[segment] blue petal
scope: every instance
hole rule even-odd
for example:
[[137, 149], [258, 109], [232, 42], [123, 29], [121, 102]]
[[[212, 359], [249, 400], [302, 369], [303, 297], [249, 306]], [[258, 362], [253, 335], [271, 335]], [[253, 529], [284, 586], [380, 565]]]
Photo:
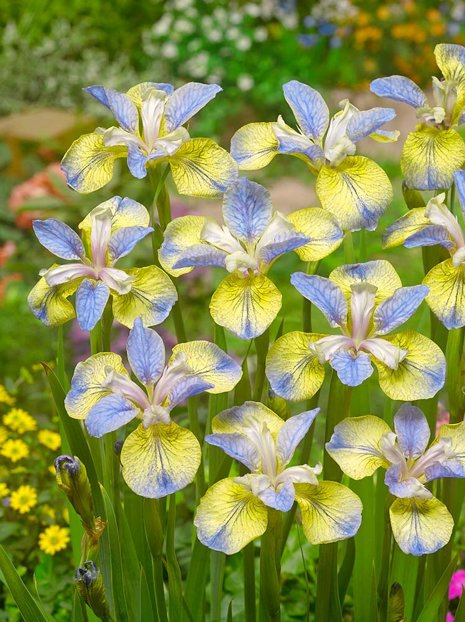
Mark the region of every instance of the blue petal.
[[33, 229], [40, 243], [51, 252], [58, 257], [65, 259], [81, 259], [84, 255], [84, 247], [80, 238], [69, 226], [56, 219], [49, 219], [45, 220], [33, 220]]
[[147, 173], [146, 166], [147, 162], [150, 158], [142, 153], [138, 147], [133, 145], [129, 145], [128, 150], [127, 161], [128, 167], [132, 175], [138, 179], [142, 179], [146, 177]]
[[295, 491], [293, 483], [290, 481], [286, 481], [280, 485], [278, 491], [273, 487], [271, 486], [260, 492], [258, 496], [263, 502], [267, 506], [283, 512], [287, 512], [291, 509], [295, 499]]
[[185, 123], [202, 108], [222, 90], [220, 86], [213, 84], [205, 84], [192, 82], [186, 84], [175, 90], [166, 102], [164, 114], [166, 123], [166, 129], [169, 133]]
[[91, 436], [99, 438], [105, 434], [116, 430], [123, 426], [137, 416], [139, 409], [121, 395], [111, 394], [104, 397], [95, 404], [90, 411], [86, 419], [86, 426], [88, 431]]
[[412, 248], [424, 246], [428, 246], [441, 245], [446, 248], [449, 249], [453, 247], [453, 243], [450, 238], [450, 236], [446, 228], [440, 225], [427, 225], [422, 229], [414, 233], [405, 240], [404, 245], [407, 248]]
[[179, 378], [175, 385], [173, 386], [168, 395], [167, 399], [170, 410], [183, 401], [206, 390], [213, 388], [214, 385], [196, 376], [184, 376]]
[[283, 90], [285, 98], [291, 108], [300, 127], [305, 134], [309, 135], [316, 140], [320, 138], [326, 130], [329, 120], [329, 110], [322, 96], [315, 90], [309, 86], [294, 80], [283, 85]]
[[125, 227], [115, 232], [112, 236], [109, 243], [108, 248], [113, 262], [116, 262], [120, 258], [125, 256], [131, 252], [138, 242], [154, 231], [152, 227], [135, 226], [133, 227]]
[[373, 369], [370, 358], [365, 352], [360, 352], [353, 354], [346, 350], [340, 349], [329, 361], [332, 368], [336, 371], [339, 378], [342, 383], [348, 386], [357, 386], [363, 383], [366, 379], [372, 375]]
[[113, 114], [116, 120], [121, 127], [127, 131], [133, 133], [138, 131], [139, 123], [139, 117], [137, 109], [135, 105], [127, 95], [111, 89], [106, 89], [101, 86], [91, 86], [84, 89], [109, 109]]
[[286, 420], [277, 435], [276, 445], [278, 456], [283, 466], [287, 465], [291, 459], [298, 445], [308, 431], [320, 409], [315, 407], [315, 409], [293, 416]]
[[227, 253], [212, 246], [206, 243], [194, 245], [184, 251], [182, 258], [175, 262], [172, 267], [175, 269], [202, 266], [212, 266], [225, 267], [225, 260]]
[[303, 146], [301, 142], [290, 135], [288, 136], [280, 136], [278, 139], [278, 152], [282, 154], [301, 154], [309, 158], [313, 163], [322, 162], [324, 161], [324, 154], [321, 148], [317, 145]]
[[293, 230], [288, 230], [279, 235], [282, 239], [278, 241], [270, 243], [262, 247], [260, 251], [260, 256], [264, 263], [269, 264], [278, 256], [296, 249], [310, 242], [310, 240], [304, 233]]
[[459, 170], [454, 173], [454, 180], [457, 192], [457, 196], [458, 196], [462, 211], [465, 217], [465, 171]]
[[300, 272], [296, 272], [291, 275], [291, 282], [301, 294], [321, 310], [328, 320], [331, 326], [335, 327], [344, 325], [346, 321], [348, 309], [346, 300], [340, 288], [327, 278], [322, 277], [315, 275], [310, 275]]
[[167, 95], [171, 95], [174, 91], [174, 87], [172, 84], [168, 83], [148, 83], [152, 86], [157, 90], [164, 91]]
[[424, 474], [426, 478], [426, 481], [430, 481], [441, 478], [465, 478], [465, 466], [461, 461], [451, 458], [453, 459], [444, 460], [440, 462], [437, 462], [425, 469]]
[[420, 409], [410, 404], [403, 404], [394, 417], [394, 426], [400, 448], [405, 456], [409, 459], [419, 457], [426, 449], [430, 436], [430, 429], [426, 417]]
[[129, 334], [127, 345], [127, 351], [129, 363], [133, 371], [141, 382], [145, 385], [150, 385], [156, 382], [162, 373], [165, 363], [165, 350], [163, 342], [161, 338], [155, 330], [143, 327], [142, 318], [136, 318]]
[[205, 436], [205, 441], [212, 445], [220, 448], [228, 455], [234, 459], [239, 461], [251, 471], [256, 471], [259, 467], [261, 463], [261, 459], [257, 447], [246, 435], [238, 433], [219, 433]]
[[415, 497], [424, 498], [428, 498], [432, 496], [418, 479], [412, 477], [405, 479], [403, 475], [403, 465], [399, 463], [400, 464], [393, 464], [386, 472], [384, 481], [390, 492], [390, 493], [399, 498], [411, 498]]
[[385, 335], [404, 323], [411, 317], [427, 295], [429, 291], [428, 287], [424, 285], [417, 285], [419, 286], [404, 287], [397, 289], [393, 295], [383, 301], [376, 309], [374, 315], [374, 320], [375, 330], [377, 335]]
[[395, 118], [396, 114], [395, 110], [391, 108], [374, 107], [373, 109], [357, 112], [351, 117], [347, 126], [347, 135], [352, 142], [356, 143], [366, 137], [378, 130], [381, 126]]
[[224, 195], [223, 208], [223, 214], [225, 223], [232, 233], [237, 237], [246, 241], [252, 241], [258, 238], [264, 231], [271, 219], [272, 211], [272, 206], [270, 194], [263, 186], [249, 180], [245, 177], [241, 177], [238, 181], [233, 184]]
[[78, 288], [76, 295], [76, 312], [79, 325], [82, 330], [89, 331], [93, 329], [102, 315], [110, 294], [110, 290], [104, 282], [100, 281], [94, 281], [89, 279], [85, 279]]
[[420, 88], [411, 80], [403, 76], [394, 75], [389, 77], [375, 79], [370, 85], [370, 90], [377, 95], [381, 97], [385, 97], [399, 102], [407, 104], [415, 108], [421, 108], [427, 104], [427, 100], [426, 96]]

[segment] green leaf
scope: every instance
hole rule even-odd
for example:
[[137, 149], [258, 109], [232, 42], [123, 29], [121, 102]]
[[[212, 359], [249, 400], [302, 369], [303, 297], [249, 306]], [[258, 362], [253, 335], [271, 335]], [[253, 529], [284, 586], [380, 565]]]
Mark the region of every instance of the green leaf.
[[169, 505], [167, 525], [166, 544], [166, 556], [168, 579], [169, 607], [169, 618], [170, 622], [178, 622], [182, 617], [183, 602], [181, 573], [176, 555], [174, 542], [175, 538], [176, 504], [175, 494], [171, 494], [169, 498]]
[[232, 602], [232, 601], [233, 600], [231, 600], [228, 607], [227, 618], [227, 622], [233, 622]]
[[465, 622], [465, 592], [463, 591], [462, 590], [462, 595], [460, 599], [459, 604], [456, 611], [454, 619], [454, 622]]
[[210, 551], [196, 538], [193, 548], [187, 578], [185, 592], [185, 600], [194, 622], [202, 622], [203, 616], [205, 593], [205, 587], [207, 580], [209, 568], [209, 557]]
[[416, 622], [431, 622], [435, 617], [447, 592], [451, 576], [457, 565], [458, 555], [457, 555], [450, 561], [430, 595], [427, 599], [423, 608]]

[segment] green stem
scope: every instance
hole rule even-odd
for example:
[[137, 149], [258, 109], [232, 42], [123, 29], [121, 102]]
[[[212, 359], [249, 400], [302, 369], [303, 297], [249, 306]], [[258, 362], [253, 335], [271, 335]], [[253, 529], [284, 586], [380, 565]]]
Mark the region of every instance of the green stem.
[[257, 356], [257, 365], [254, 384], [253, 397], [253, 401], [261, 401], [265, 380], [265, 373], [266, 357], [268, 352], [269, 342], [269, 329], [266, 329], [263, 334], [255, 338], [255, 344]]
[[159, 511], [158, 500], [154, 499], [144, 499], [144, 522], [147, 539], [152, 556], [154, 580], [155, 594], [158, 618], [162, 622], [168, 622], [164, 589], [163, 566], [163, 529]]
[[245, 622], [256, 622], [256, 603], [255, 580], [255, 546], [253, 541], [244, 548], [242, 553], [243, 557], [244, 594]]
[[360, 262], [364, 262], [367, 260], [368, 254], [366, 234], [366, 230], [362, 229], [361, 231], [360, 229], [359, 240], [359, 256], [358, 261]]
[[353, 244], [353, 237], [351, 231], [348, 231], [345, 233], [343, 245], [344, 251], [344, 260], [346, 264], [350, 264], [355, 262], [355, 256]]
[[218, 551], [211, 551], [210, 565], [211, 589], [211, 622], [221, 622], [221, 614], [222, 592], [225, 563], [225, 554]]
[[280, 550], [281, 514], [279, 511], [269, 508], [268, 511], [268, 527], [261, 540], [260, 559], [260, 622], [277, 622], [281, 621], [280, 598], [281, 587], [280, 582], [280, 562], [279, 564]]
[[[329, 390], [327, 411], [326, 415], [325, 442], [329, 442], [335, 426], [344, 418], [350, 415], [351, 393], [352, 395], [351, 387], [342, 384], [338, 378], [336, 372], [333, 370]], [[324, 478], [335, 481], [340, 481], [342, 476], [342, 472], [334, 460], [325, 451], [324, 460]]]
[[57, 355], [56, 359], [57, 371], [57, 377], [65, 392], [68, 391], [70, 386], [68, 377], [66, 371], [65, 359], [64, 346], [64, 332], [63, 325], [59, 325], [57, 331]]
[[464, 328], [450, 329], [448, 336], [446, 351], [447, 370], [446, 385], [449, 401], [450, 423], [459, 423], [463, 418], [464, 401], [463, 386], [463, 380], [461, 376], [461, 362], [464, 343]]
[[[308, 333], [312, 331], [312, 305], [311, 301], [303, 297], [302, 316], [302, 321], [303, 331]], [[308, 262], [306, 268], [306, 274], [313, 275], [317, 273], [320, 261], [316, 261], [314, 262]]]

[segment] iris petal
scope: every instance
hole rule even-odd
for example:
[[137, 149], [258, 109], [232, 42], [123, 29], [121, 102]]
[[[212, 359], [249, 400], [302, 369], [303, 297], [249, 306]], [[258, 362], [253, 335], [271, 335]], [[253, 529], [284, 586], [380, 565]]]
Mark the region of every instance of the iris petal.
[[259, 238], [264, 231], [271, 220], [272, 208], [270, 193], [262, 186], [242, 176], [238, 181], [234, 183], [224, 195], [223, 206], [223, 212], [224, 220], [226, 225], [234, 236], [245, 241], [252, 242]]
[[91, 86], [84, 89], [104, 105], [111, 111], [119, 125], [124, 129], [131, 132], [137, 132], [139, 119], [137, 108], [127, 94], [110, 89], [106, 89], [102, 86]]
[[410, 210], [386, 229], [383, 235], [383, 248], [389, 248], [403, 244], [404, 244], [407, 239], [414, 234], [420, 231], [431, 223], [425, 216], [425, 207], [420, 208], [414, 208]]
[[393, 295], [398, 288], [402, 287], [402, 283], [395, 269], [388, 261], [382, 260], [376, 260], [363, 263], [343, 265], [335, 269], [330, 273], [329, 278], [340, 287], [347, 299], [351, 298], [352, 292], [351, 286], [361, 283], [367, 283], [376, 287], [375, 300], [376, 304], [380, 303], [385, 299]]
[[346, 323], [348, 310], [348, 306], [340, 287], [327, 278], [316, 275], [309, 275], [302, 272], [298, 272], [291, 275], [291, 282], [301, 294], [319, 308], [325, 316], [332, 327], [342, 326]]
[[398, 289], [388, 298], [383, 301], [376, 309], [374, 315], [374, 326], [377, 335], [384, 335], [392, 331], [407, 321], [413, 314], [427, 295], [429, 290], [423, 284], [418, 286], [402, 287]]
[[369, 110], [358, 111], [353, 114], [348, 123], [346, 133], [349, 138], [354, 144], [376, 132], [381, 126], [395, 118], [396, 114], [395, 110], [391, 108], [386, 108], [376, 107]]
[[465, 426], [464, 421], [456, 424], [448, 424], [442, 425], [439, 429], [438, 440], [446, 439], [450, 444], [450, 457], [434, 464], [425, 469], [426, 482], [443, 477], [465, 477]]
[[278, 433], [276, 443], [277, 454], [283, 467], [289, 463], [298, 445], [307, 433], [319, 411], [319, 408], [317, 408], [291, 417], [285, 421]]
[[431, 309], [447, 329], [458, 328], [465, 326], [465, 266], [454, 267], [451, 259], [447, 259], [433, 267], [424, 278], [423, 283], [430, 288], [426, 301]]
[[49, 286], [45, 278], [41, 278], [33, 288], [28, 296], [28, 303], [31, 310], [35, 317], [42, 321], [46, 326], [57, 326], [65, 323], [75, 317], [75, 311], [73, 306], [68, 297], [74, 294], [80, 282], [79, 279], [55, 286]]
[[114, 196], [110, 199], [101, 203], [88, 214], [79, 225], [86, 237], [90, 237], [93, 219], [98, 214], [107, 210], [111, 212], [111, 233], [114, 234], [121, 229], [133, 227], [148, 227], [150, 223], [150, 217], [148, 211], [142, 204], [127, 197]]
[[133, 327], [128, 336], [127, 349], [128, 358], [131, 368], [141, 382], [147, 386], [155, 383], [159, 378], [163, 370], [165, 362], [165, 350], [163, 342], [161, 338], [155, 330], [145, 328], [141, 318], [136, 318], [134, 322]]
[[318, 91], [305, 84], [295, 80], [293, 80], [283, 85], [284, 97], [291, 108], [300, 127], [305, 134], [309, 135], [316, 140], [322, 137], [327, 128], [329, 121], [329, 110], [323, 98]]
[[389, 77], [379, 78], [370, 83], [370, 90], [377, 95], [381, 97], [385, 97], [411, 106], [415, 108], [419, 108], [423, 107], [427, 104], [427, 100], [426, 96], [420, 88], [411, 80], [403, 76], [395, 75]]
[[85, 279], [78, 288], [76, 295], [76, 312], [80, 328], [84, 331], [89, 331], [93, 329], [101, 317], [104, 310], [110, 294], [110, 290], [108, 286], [101, 281], [97, 281], [89, 279]]
[[266, 426], [275, 439], [284, 423], [284, 421], [270, 409], [261, 403], [252, 401], [246, 401], [243, 405], [230, 408], [215, 416], [212, 422], [212, 429], [214, 433], [223, 434], [246, 433], [247, 428], [251, 426], [256, 426], [257, 422]]
[[257, 170], [263, 168], [269, 164], [278, 153], [278, 140], [274, 132], [272, 123], [250, 123], [239, 129], [233, 136], [231, 140], [231, 155], [237, 162], [241, 170]]
[[201, 243], [201, 235], [206, 219], [199, 216], [185, 216], [175, 219], [168, 224], [164, 234], [164, 240], [159, 251], [159, 257], [161, 265], [171, 276], [179, 276], [189, 272], [193, 269], [189, 267], [174, 269], [173, 266], [179, 261], [183, 259], [190, 248], [199, 246]]
[[463, 111], [465, 103], [465, 50], [462, 45], [452, 44], [437, 44], [434, 51], [437, 64], [446, 79], [456, 83], [457, 93], [457, 99], [453, 110], [452, 121], [456, 123], [458, 122]]
[[217, 434], [210, 434], [205, 437], [206, 442], [212, 445], [220, 448], [228, 455], [234, 459], [239, 461], [251, 471], [258, 471], [261, 464], [261, 458], [258, 452], [257, 446], [244, 434], [238, 433], [219, 433]]
[[409, 404], [403, 404], [394, 417], [394, 425], [399, 445], [404, 455], [410, 459], [416, 458], [423, 454], [427, 447], [430, 436], [430, 429], [426, 418], [420, 409]]
[[218, 94], [222, 89], [219, 85], [190, 82], [180, 87], [173, 92], [166, 101], [165, 108], [166, 130], [169, 132], [184, 124]]
[[84, 255], [84, 247], [80, 238], [69, 226], [56, 219], [49, 219], [45, 220], [33, 220], [33, 226], [34, 232], [40, 243], [51, 252], [58, 257], [71, 260], [80, 260]]
[[337, 373], [339, 380], [344, 384], [351, 387], [358, 386], [364, 382], [368, 378], [372, 375], [373, 369], [370, 358], [367, 353], [361, 352], [353, 353], [344, 349], [339, 349], [329, 360], [330, 365]]
[[304, 234], [310, 241], [306, 244], [296, 249], [295, 252], [301, 260], [306, 262], [313, 261], [318, 261], [331, 253], [339, 247], [342, 242], [344, 235], [342, 230], [339, 226], [335, 217], [324, 209], [316, 208], [306, 208], [293, 212], [287, 216], [288, 220], [293, 223], [296, 229]]
[[110, 240], [108, 248], [113, 263], [130, 253], [137, 244], [148, 235], [153, 232], [153, 227], [142, 227], [138, 226], [136, 227], [129, 227], [120, 229], [113, 234]]
[[110, 394], [99, 400], [90, 410], [86, 418], [86, 426], [90, 435], [99, 438], [105, 434], [116, 430], [123, 426], [137, 416], [140, 411], [129, 401], [120, 395], [114, 394]]

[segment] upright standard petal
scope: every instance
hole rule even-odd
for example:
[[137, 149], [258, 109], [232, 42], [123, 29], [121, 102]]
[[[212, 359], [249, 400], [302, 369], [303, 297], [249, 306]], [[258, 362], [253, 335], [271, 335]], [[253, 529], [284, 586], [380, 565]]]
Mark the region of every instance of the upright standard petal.
[[429, 288], [429, 292], [426, 298], [427, 303], [431, 309], [448, 330], [465, 326], [465, 266], [461, 265], [455, 268], [451, 259], [447, 259], [433, 267], [424, 278], [423, 283]]
[[329, 121], [329, 110], [323, 98], [318, 91], [305, 84], [295, 80], [293, 80], [283, 85], [283, 91], [285, 99], [291, 108], [297, 121], [299, 126], [306, 135], [310, 135], [313, 139], [317, 140], [321, 138], [327, 129]]
[[335, 426], [331, 439], [326, 445], [326, 449], [329, 454], [349, 477], [358, 480], [371, 475], [380, 467], [388, 468], [389, 463], [381, 452], [379, 442], [383, 436], [391, 431], [387, 423], [380, 418], [370, 415], [359, 417], [353, 417], [347, 418]]
[[110, 394], [99, 400], [90, 410], [86, 418], [86, 427], [90, 435], [94, 437], [99, 438], [105, 434], [116, 430], [125, 425], [139, 414], [140, 410], [136, 406], [121, 395], [115, 394]]
[[274, 438], [276, 438], [284, 423], [282, 419], [270, 409], [260, 402], [247, 401], [240, 406], [235, 406], [226, 410], [215, 416], [212, 422], [212, 429], [215, 434], [243, 434], [248, 435], [246, 431], [248, 427], [255, 427], [264, 423]]
[[301, 260], [306, 262], [313, 261], [318, 261], [327, 256], [339, 247], [343, 240], [344, 234], [335, 217], [324, 209], [315, 207], [302, 209], [291, 213], [287, 217], [290, 222], [294, 224], [296, 230], [302, 233], [309, 239], [308, 243], [294, 250]]
[[225, 192], [237, 178], [238, 174], [237, 165], [227, 151], [217, 145], [213, 140], [206, 138], [194, 138], [184, 143], [169, 160], [173, 179], [179, 193], [191, 196], [213, 197]]
[[286, 420], [279, 431], [277, 436], [276, 443], [277, 454], [283, 466], [287, 465], [290, 461], [298, 445], [308, 431], [320, 409], [316, 408], [293, 416]]
[[321, 481], [317, 486], [309, 484], [295, 484], [295, 496], [301, 512], [304, 533], [308, 541], [312, 544], [324, 544], [350, 538], [356, 534], [361, 524], [362, 504], [358, 496], [343, 484], [331, 481]]
[[90, 235], [94, 217], [108, 210], [111, 214], [111, 233], [113, 234], [121, 229], [133, 227], [142, 227], [147, 228], [150, 223], [150, 216], [146, 208], [140, 203], [127, 197], [114, 196], [95, 207], [79, 224], [79, 228], [88, 236]]
[[214, 321], [242, 339], [252, 339], [262, 334], [271, 324], [280, 310], [282, 297], [279, 291], [270, 279], [263, 275], [252, 276], [241, 278], [235, 274], [231, 274], [221, 282], [212, 297], [210, 304], [210, 312]]
[[240, 462], [251, 471], [258, 471], [261, 464], [261, 458], [255, 443], [244, 434], [238, 433], [219, 433], [206, 435], [205, 441], [211, 445], [221, 448], [227, 455]]
[[364, 352], [353, 352], [340, 348], [329, 360], [330, 365], [337, 373], [339, 380], [344, 384], [351, 387], [358, 386], [371, 376], [373, 372], [372, 364], [369, 356]]
[[401, 169], [408, 187], [420, 190], [427, 190], [448, 189], [453, 182], [453, 173], [461, 168], [465, 162], [465, 144], [460, 135], [453, 129], [439, 129], [429, 126], [422, 126], [421, 129], [409, 134], [404, 144], [401, 161]]
[[420, 231], [430, 225], [430, 221], [425, 215], [425, 207], [415, 208], [410, 210], [386, 229], [383, 235], [383, 248], [391, 248], [403, 244], [414, 234]]
[[133, 327], [128, 336], [127, 349], [128, 360], [131, 368], [141, 382], [146, 386], [153, 385], [159, 378], [163, 370], [165, 363], [165, 350], [163, 341], [155, 330], [144, 327], [143, 323], [141, 318], [136, 318], [134, 322]]
[[462, 45], [454, 44], [443, 44], [436, 45], [434, 52], [437, 64], [446, 79], [455, 83], [457, 91], [457, 100], [455, 104], [452, 117], [452, 121], [455, 123], [459, 122], [460, 117], [463, 112], [465, 101], [465, 49]]
[[388, 397], [395, 400], [408, 401], [433, 397], [444, 385], [446, 364], [444, 355], [439, 347], [432, 341], [426, 337], [414, 331], [405, 331], [392, 336], [384, 337], [388, 341], [406, 351], [406, 355], [395, 370], [389, 367], [377, 359], [373, 359], [378, 370], [380, 386]]
[[353, 114], [348, 123], [346, 133], [349, 138], [354, 144], [376, 132], [381, 126], [395, 118], [396, 114], [395, 110], [391, 108], [384, 108], [376, 107], [369, 110], [358, 111]]
[[114, 163], [117, 158], [126, 157], [128, 150], [124, 147], [106, 147], [103, 143], [103, 138], [101, 134], [91, 133], [83, 135], [73, 142], [63, 158], [61, 167], [66, 177], [68, 185], [73, 189], [83, 193], [89, 193], [99, 189], [106, 185], [113, 178]]
[[79, 287], [76, 293], [76, 309], [77, 317], [80, 328], [84, 331], [91, 331], [100, 319], [102, 315], [110, 295], [110, 289], [105, 283], [89, 279], [85, 279]]
[[111, 89], [106, 89], [102, 86], [90, 86], [83, 89], [93, 96], [110, 110], [121, 127], [127, 131], [132, 132], [138, 132], [139, 117], [137, 109], [135, 105], [128, 95]]
[[92, 356], [86, 360], [78, 363], [75, 369], [71, 382], [71, 388], [65, 399], [65, 407], [70, 417], [77, 419], [85, 419], [91, 408], [101, 399], [110, 393], [109, 389], [105, 387], [104, 382], [111, 371], [122, 374], [128, 374], [119, 355], [112, 353], [99, 353]]
[[75, 260], [82, 259], [85, 253], [83, 244], [78, 235], [67, 225], [56, 219], [49, 219], [45, 220], [33, 220], [33, 226], [34, 232], [40, 243], [56, 256], [64, 259]]
[[376, 309], [374, 313], [374, 327], [377, 335], [384, 335], [392, 331], [407, 321], [413, 314], [427, 295], [429, 290], [425, 285], [419, 285], [418, 286], [402, 287], [397, 290], [388, 298], [383, 301]]
[[287, 400], [297, 401], [311, 398], [316, 393], [323, 383], [325, 372], [324, 367], [319, 361], [317, 354], [311, 349], [310, 345], [325, 335], [306, 333], [296, 331], [285, 334], [276, 341], [269, 350], [266, 361], [266, 375], [274, 392]]
[[128, 269], [124, 271], [130, 276], [134, 276], [135, 278], [128, 293], [123, 295], [113, 293], [113, 312], [115, 320], [131, 329], [136, 318], [141, 317], [145, 326], [151, 326], [161, 323], [169, 314], [177, 299], [177, 293], [175, 287], [169, 278], [162, 270], [155, 266], [147, 266], [149, 267]]
[[370, 86], [370, 90], [377, 95], [381, 97], [385, 97], [411, 106], [415, 108], [419, 108], [424, 107], [427, 103], [427, 98], [423, 91], [410, 79], [399, 75], [394, 75], [389, 77], [379, 78], [371, 82]]
[[[171, 275], [176, 277], [189, 272], [194, 268], [188, 267], [174, 269], [173, 266], [186, 257], [190, 248], [199, 246], [202, 242], [201, 238], [201, 234], [207, 218], [196, 216], [184, 216], [175, 219], [170, 222], [166, 228], [164, 234], [164, 239], [159, 251], [159, 259], [162, 267]], [[210, 247], [206, 243], [205, 247]]]
[[360, 283], [367, 283], [376, 287], [375, 300], [376, 304], [380, 303], [385, 299], [393, 295], [396, 290], [402, 287], [402, 283], [395, 269], [388, 261], [382, 260], [377, 260], [354, 264], [349, 264], [338, 267], [331, 272], [329, 276], [330, 280], [334, 282], [340, 287], [346, 298], [350, 298], [352, 294], [351, 286]]
[[65, 323], [75, 317], [75, 311], [73, 305], [67, 298], [75, 293], [76, 289], [80, 282], [79, 278], [74, 281], [54, 286], [49, 286], [45, 278], [41, 278], [33, 288], [28, 296], [28, 303], [31, 310], [35, 317], [42, 321], [46, 326], [57, 326]]
[[274, 132], [272, 123], [250, 123], [239, 129], [233, 136], [231, 140], [231, 154], [238, 164], [240, 170], [257, 170], [263, 168], [269, 164], [278, 153], [278, 140]]
[[193, 432], [172, 422], [168, 425], [162, 423], [151, 425], [146, 429], [141, 425], [126, 438], [121, 453], [122, 475], [127, 484], [136, 494], [148, 498], [161, 498], [184, 488], [193, 481], [201, 461], [201, 448]]
[[327, 278], [321, 277], [317, 275], [309, 275], [302, 272], [296, 272], [291, 275], [291, 283], [301, 294], [319, 308], [325, 316], [332, 327], [344, 326], [347, 320], [348, 306], [340, 287]]
[[113, 263], [130, 253], [137, 244], [148, 235], [154, 231], [152, 227], [143, 227], [137, 226], [135, 227], [128, 227], [120, 229], [113, 234], [108, 245], [108, 249]]
[[222, 89], [219, 85], [190, 82], [176, 89], [167, 99], [164, 111], [166, 131], [168, 132], [172, 131], [184, 124], [218, 94]]
[[446, 506], [434, 497], [430, 499], [418, 499], [414, 498], [396, 499], [390, 508], [390, 515], [391, 525], [394, 537], [401, 550], [405, 553], [417, 556], [433, 553], [447, 544], [451, 537], [453, 526], [453, 519]]
[[224, 195], [223, 204], [223, 214], [225, 223], [234, 236], [248, 242], [252, 242], [258, 239], [265, 230], [271, 219], [272, 213], [272, 206], [270, 194], [268, 190], [262, 186], [241, 176], [238, 181], [233, 184]]
[[427, 419], [420, 409], [410, 404], [403, 404], [394, 416], [394, 426], [398, 442], [401, 449], [406, 458], [411, 459], [417, 458], [424, 453], [428, 444], [430, 436], [430, 431]]
[[[449, 457], [443, 458], [425, 469], [426, 482], [439, 478], [446, 477], [454, 477], [465, 478], [465, 424], [463, 421], [456, 424], [445, 424], [440, 427], [437, 437], [437, 442], [445, 442], [449, 445], [448, 450]], [[433, 443], [431, 448], [432, 450], [438, 443]]]

